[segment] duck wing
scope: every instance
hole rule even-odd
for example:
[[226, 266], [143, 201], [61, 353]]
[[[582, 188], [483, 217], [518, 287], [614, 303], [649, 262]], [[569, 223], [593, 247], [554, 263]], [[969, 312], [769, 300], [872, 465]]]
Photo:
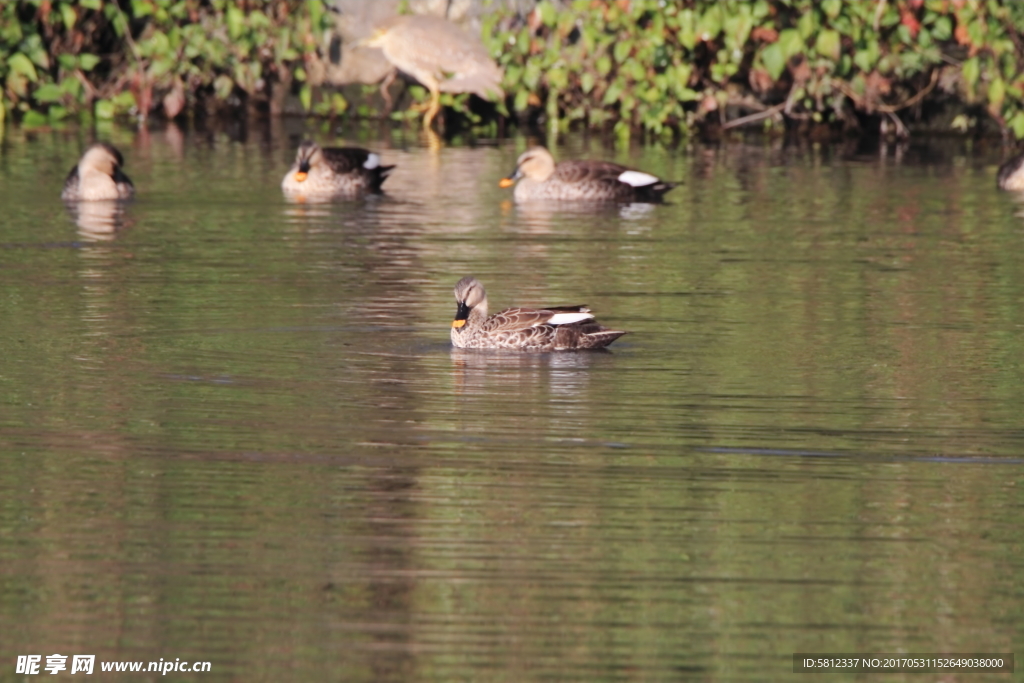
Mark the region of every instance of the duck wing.
[[521, 308], [517, 307], [505, 309], [489, 317], [482, 328], [488, 333], [517, 331], [537, 327], [543, 325], [561, 325], [593, 320], [594, 317], [586, 306], [566, 306], [540, 309]]
[[574, 184], [595, 183], [619, 183], [618, 178], [621, 174], [631, 170], [626, 167], [614, 163], [595, 160], [579, 160], [575, 161], [564, 161], [557, 164], [552, 177], [562, 182]]
[[381, 165], [381, 160], [378, 154], [362, 148], [354, 147], [339, 147], [335, 148], [322, 148], [324, 163], [337, 175], [355, 175], [365, 177], [371, 190], [378, 191], [390, 172], [394, 169], [394, 165]]

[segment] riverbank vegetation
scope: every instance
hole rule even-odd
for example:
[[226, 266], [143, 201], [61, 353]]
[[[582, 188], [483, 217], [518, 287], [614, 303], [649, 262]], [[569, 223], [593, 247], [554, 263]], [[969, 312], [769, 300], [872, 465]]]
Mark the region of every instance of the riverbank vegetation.
[[[559, 129], [582, 126], [615, 130], [617, 134], [681, 135], [750, 126], [779, 130], [878, 131], [904, 136], [910, 128], [962, 132], [999, 131], [1010, 137], [1024, 138], [1024, 4], [1007, 0], [705, 0], [543, 0], [527, 15], [514, 14], [498, 0], [484, 19], [482, 38], [505, 72], [508, 112], [522, 123], [540, 123]], [[16, 0], [0, 6], [0, 77], [4, 111], [33, 126], [84, 113], [93, 117], [177, 115], [237, 109], [282, 112], [289, 97], [314, 114], [353, 115], [366, 112], [320, 84], [333, 18], [322, 0]], [[448, 99], [451, 115], [470, 114], [467, 95]]]

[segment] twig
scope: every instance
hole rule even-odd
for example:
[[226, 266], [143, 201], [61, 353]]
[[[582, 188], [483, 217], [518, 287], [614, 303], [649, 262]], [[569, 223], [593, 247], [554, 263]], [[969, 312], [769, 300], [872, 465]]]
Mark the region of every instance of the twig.
[[879, 30], [881, 18], [886, 8], [887, 0], [878, 0], [873, 22], [873, 29], [876, 34]]
[[729, 121], [720, 126], [723, 130], [741, 126], [759, 121], [771, 117], [780, 112], [786, 107], [786, 101], [779, 104], [758, 112]]
[[906, 139], [910, 137], [909, 131], [900, 119], [894, 112], [885, 112], [895, 125], [897, 139]]
[[[894, 105], [890, 105], [880, 104], [873, 108], [873, 111], [889, 114], [907, 108], [916, 104], [931, 92], [937, 84], [939, 79], [939, 69], [932, 69], [931, 76], [929, 84], [916, 94], [900, 104]], [[832, 79], [831, 84], [856, 103], [858, 107], [864, 108], [862, 99], [849, 86], [846, 82], [838, 79]]]

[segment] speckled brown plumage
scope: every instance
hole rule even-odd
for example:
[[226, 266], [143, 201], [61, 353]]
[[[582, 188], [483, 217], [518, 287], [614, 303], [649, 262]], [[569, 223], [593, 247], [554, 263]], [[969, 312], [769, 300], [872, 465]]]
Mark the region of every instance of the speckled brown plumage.
[[537, 200], [580, 201], [658, 202], [664, 194], [675, 187], [675, 183], [663, 181], [652, 175], [610, 162], [591, 160], [565, 161], [556, 164], [549, 151], [542, 147], [533, 147], [519, 157], [515, 171], [501, 183], [504, 188], [517, 181], [513, 197], [520, 202]]
[[112, 145], [100, 142], [92, 145], [88, 148], [79, 161], [70, 171], [65, 181], [61, 196], [65, 201], [95, 201], [126, 199], [134, 195], [134, 188], [130, 179], [120, 170], [124, 162], [121, 153]]
[[531, 309], [518, 307], [505, 309], [488, 317], [486, 291], [478, 279], [468, 276], [461, 279], [454, 288], [458, 308], [451, 329], [451, 340], [455, 347], [466, 348], [529, 351], [539, 352], [603, 348], [627, 332], [606, 328], [598, 324], [586, 306], [568, 306]]
[[299, 146], [295, 162], [282, 181], [282, 189], [287, 195], [302, 196], [353, 196], [371, 192], [379, 192], [382, 184], [394, 166], [381, 166], [379, 155], [365, 149], [354, 147], [322, 148], [315, 143], [306, 141]]

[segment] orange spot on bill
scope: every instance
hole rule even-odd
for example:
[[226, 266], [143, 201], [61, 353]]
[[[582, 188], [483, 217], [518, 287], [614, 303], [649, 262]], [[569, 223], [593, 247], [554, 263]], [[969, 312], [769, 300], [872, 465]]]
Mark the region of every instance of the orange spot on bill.
[[300, 172], [296, 172], [294, 177], [297, 182], [303, 182], [307, 177], [309, 175], [305, 172], [298, 171]]
[[460, 328], [466, 324], [466, 320], [453, 320], [452, 325], [453, 328]]
[[507, 188], [513, 186], [515, 181], [510, 178], [502, 178], [498, 184], [500, 188]]

